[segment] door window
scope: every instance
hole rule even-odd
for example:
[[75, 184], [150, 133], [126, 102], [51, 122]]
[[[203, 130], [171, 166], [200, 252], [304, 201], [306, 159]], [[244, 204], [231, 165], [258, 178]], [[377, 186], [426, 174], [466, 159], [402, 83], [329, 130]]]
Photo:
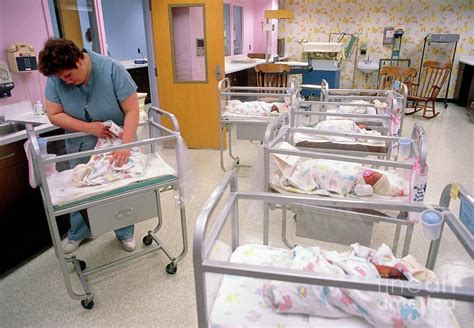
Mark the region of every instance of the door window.
[[200, 5], [194, 6], [170, 6], [170, 29], [172, 48], [174, 82], [207, 82], [207, 75], [205, 27], [204, 6]]
[[234, 35], [233, 33], [234, 47], [234, 55], [242, 54], [242, 29], [243, 31], [242, 22], [242, 16], [243, 8], [239, 6], [233, 6], [233, 29]]

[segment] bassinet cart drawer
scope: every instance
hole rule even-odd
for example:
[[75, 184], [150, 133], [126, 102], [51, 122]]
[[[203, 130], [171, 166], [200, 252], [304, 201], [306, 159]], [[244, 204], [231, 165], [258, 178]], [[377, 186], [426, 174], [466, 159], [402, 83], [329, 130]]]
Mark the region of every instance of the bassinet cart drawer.
[[147, 193], [138, 195], [124, 199], [122, 199], [98, 206], [92, 207], [87, 210], [89, 218], [90, 227], [92, 236], [96, 237], [104, 233], [136, 223], [152, 218], [157, 217], [157, 202], [155, 192], [149, 192]]
[[301, 237], [324, 241], [344, 245], [350, 245], [354, 243], [360, 243], [361, 245], [370, 246], [373, 228], [373, 221], [365, 220], [357, 217], [356, 213], [333, 213], [329, 216], [328, 214], [317, 209], [309, 209], [296, 208], [296, 235]]
[[244, 124], [236, 124], [236, 138], [239, 140], [264, 140], [266, 128], [269, 122], [247, 122]]

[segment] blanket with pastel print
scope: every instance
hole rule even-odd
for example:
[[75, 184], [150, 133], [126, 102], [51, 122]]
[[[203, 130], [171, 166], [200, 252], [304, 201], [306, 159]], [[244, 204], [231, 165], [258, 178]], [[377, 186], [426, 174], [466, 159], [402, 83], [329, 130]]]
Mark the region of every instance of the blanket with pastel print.
[[[394, 296], [387, 293], [363, 291], [352, 289], [309, 285], [279, 281], [271, 281], [265, 283], [263, 287], [263, 298], [276, 312], [290, 314], [304, 314], [329, 318], [341, 318], [353, 316], [362, 317], [372, 325], [379, 327], [389, 327], [431, 326], [427, 313], [427, 299], [418, 297], [410, 299], [399, 296]], [[317, 247], [295, 247], [285, 263], [287, 268], [312, 272], [329, 274], [343, 278], [347, 276], [366, 278], [381, 278], [380, 268], [390, 267], [402, 273], [405, 278], [410, 281], [433, 281], [437, 278], [434, 273], [420, 265], [411, 255], [401, 259], [395, 258], [388, 246], [383, 245], [377, 250], [370, 249], [355, 243], [348, 252], [324, 251]]]
[[[72, 180], [75, 186], [80, 187], [101, 185], [105, 185], [121, 179], [136, 178], [143, 176], [146, 165], [146, 156], [142, 153], [138, 147], [133, 147], [127, 163], [119, 167], [111, 162], [112, 152], [103, 153], [91, 156], [90, 160], [85, 164], [78, 164], [73, 170]], [[107, 125], [112, 133], [112, 137], [104, 138], [98, 138], [95, 149], [101, 149], [122, 144], [120, 136], [124, 130], [111, 121], [107, 121], [102, 124]]]

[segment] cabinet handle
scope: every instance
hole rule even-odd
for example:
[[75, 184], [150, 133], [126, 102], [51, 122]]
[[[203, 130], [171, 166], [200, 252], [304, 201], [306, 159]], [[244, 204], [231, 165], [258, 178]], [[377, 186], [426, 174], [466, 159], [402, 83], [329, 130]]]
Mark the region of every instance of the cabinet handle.
[[123, 209], [116, 211], [115, 216], [120, 219], [121, 218], [128, 216], [129, 216], [134, 212], [134, 208], [132, 207], [130, 207], [126, 209]]
[[10, 158], [10, 157], [14, 157], [15, 155], [15, 153], [13, 153], [0, 157], [0, 160], [4, 160]]

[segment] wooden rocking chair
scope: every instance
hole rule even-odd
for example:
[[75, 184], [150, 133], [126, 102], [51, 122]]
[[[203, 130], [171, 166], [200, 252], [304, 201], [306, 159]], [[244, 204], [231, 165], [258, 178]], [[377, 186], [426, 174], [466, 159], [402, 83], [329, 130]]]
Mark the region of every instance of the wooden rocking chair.
[[407, 86], [412, 83], [417, 73], [417, 69], [412, 67], [392, 66], [385, 66], [381, 68], [379, 73], [380, 77], [379, 89], [384, 90], [388, 89], [392, 89], [393, 82], [398, 81], [407, 85]]
[[[449, 75], [452, 68], [452, 63], [445, 63], [445, 64], [432, 61], [426, 61], [423, 65], [419, 83], [409, 83], [407, 84], [409, 91], [407, 100], [413, 104], [407, 105], [407, 108], [413, 108], [413, 111], [405, 114], [410, 115], [422, 110], [423, 110], [422, 116], [426, 118], [434, 118], [440, 113], [435, 111], [435, 105], [436, 99], [441, 89], [444, 85]], [[431, 110], [432, 114], [427, 117], [427, 110]], [[423, 103], [423, 106], [418, 104]]]

